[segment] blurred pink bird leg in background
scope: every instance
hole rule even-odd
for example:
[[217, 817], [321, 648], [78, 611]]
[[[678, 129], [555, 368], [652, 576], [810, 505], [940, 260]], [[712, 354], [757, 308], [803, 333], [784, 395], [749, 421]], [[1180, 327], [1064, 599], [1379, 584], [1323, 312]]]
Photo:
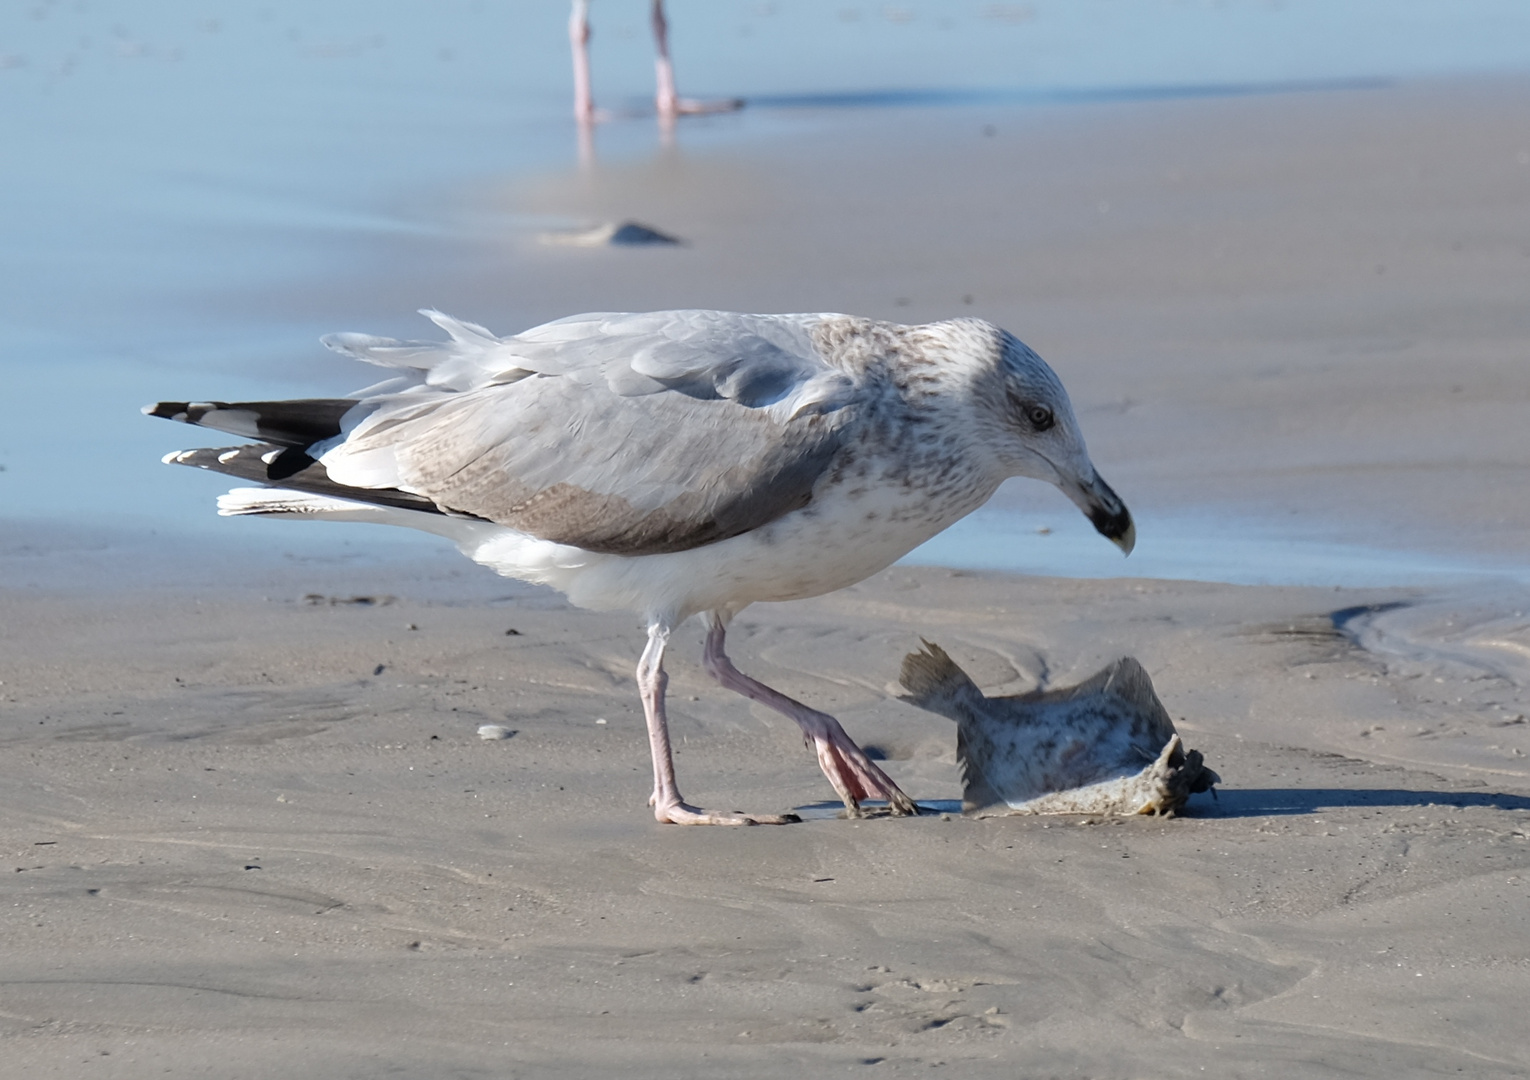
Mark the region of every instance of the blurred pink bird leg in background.
[[[735, 98], [705, 101], [678, 97], [668, 45], [668, 24], [662, 0], [652, 0], [651, 18], [656, 50], [656, 110], [661, 122], [672, 122], [676, 116], [734, 111], [744, 106], [743, 100]], [[584, 126], [607, 118], [594, 107], [588, 46], [590, 41], [589, 0], [573, 0], [569, 28], [573, 57], [574, 91], [574, 109], [576, 120]]]

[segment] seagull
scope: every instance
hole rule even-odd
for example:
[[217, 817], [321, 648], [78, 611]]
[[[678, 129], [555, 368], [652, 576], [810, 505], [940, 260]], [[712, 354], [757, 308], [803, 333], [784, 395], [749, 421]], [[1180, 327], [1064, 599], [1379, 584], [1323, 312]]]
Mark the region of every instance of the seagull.
[[797, 816], [714, 812], [686, 803], [676, 782], [665, 708], [664, 653], [674, 629], [693, 614], [706, 617], [703, 667], [719, 684], [794, 720], [851, 817], [869, 800], [886, 801], [892, 814], [916, 814], [915, 804], [850, 738], [838, 721], [738, 671], [724, 650], [728, 622], [748, 605], [823, 595], [868, 578], [983, 504], [1005, 479], [1024, 476], [1052, 483], [1083, 510], [1099, 532], [1129, 554], [1136, 538], [1132, 517], [1092, 465], [1065, 389], [1050, 367], [1018, 338], [973, 317], [909, 326], [838, 314], [745, 314], [702, 310], [576, 314], [505, 337], [430, 309], [424, 311], [448, 340], [403, 341], [350, 333], [323, 338], [329, 349], [393, 371], [391, 377], [348, 398], [245, 402], [160, 402], [143, 412], [256, 440], [253, 444], [170, 453], [164, 462], [210, 469], [262, 485], [236, 488], [218, 499], [219, 514], [376, 522], [410, 527], [446, 537], [469, 557], [507, 576], [556, 588], [579, 608], [634, 611], [647, 625], [647, 642], [635, 671], [654, 763], [653, 812], [660, 823], [727, 825], [786, 823]]

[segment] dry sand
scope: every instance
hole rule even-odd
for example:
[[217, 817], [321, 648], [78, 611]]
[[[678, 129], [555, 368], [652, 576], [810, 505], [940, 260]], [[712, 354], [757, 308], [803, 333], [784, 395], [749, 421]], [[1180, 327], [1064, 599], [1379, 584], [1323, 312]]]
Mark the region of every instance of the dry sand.
[[[1530, 1075], [1522, 1012], [1530, 994], [1530, 597], [1516, 584], [1351, 589], [1032, 579], [903, 566], [823, 600], [749, 609], [729, 639], [740, 666], [837, 715], [915, 798], [958, 799], [953, 725], [891, 699], [899, 660], [921, 634], [942, 644], [989, 694], [1078, 677], [1123, 653], [1140, 658], [1181, 730], [1226, 782], [1177, 820], [841, 819], [792, 726], [713, 687], [698, 668], [699, 628], [681, 633], [671, 669], [680, 780], [704, 806], [810, 810], [801, 826], [728, 830], [657, 827], [644, 805], [650, 779], [632, 671], [641, 636], [635, 618], [593, 615], [429, 549], [408, 561], [241, 559], [73, 540], [10, 523], [0, 564], [0, 847], [8, 861], [0, 920], [0, 1076], [805, 1076], [849, 1074], [1043, 1077]], [[912, 320], [971, 311], [1005, 322], [1054, 361], [1079, 402], [1095, 458], [1143, 523], [1173, 508], [1305, 515], [1337, 534], [1519, 560], [1529, 519], [1530, 137], [1523, 124], [1530, 83], [1503, 81], [1212, 101], [872, 117], [863, 140], [823, 136], [543, 184], [513, 204], [578, 219], [638, 218], [692, 241], [679, 251], [566, 251], [514, 237], [412, 255], [410, 280], [364, 281], [369, 305], [434, 303], [504, 328], [577, 309], [673, 306], [840, 309]], [[481, 723], [507, 724], [511, 739], [480, 741]]]

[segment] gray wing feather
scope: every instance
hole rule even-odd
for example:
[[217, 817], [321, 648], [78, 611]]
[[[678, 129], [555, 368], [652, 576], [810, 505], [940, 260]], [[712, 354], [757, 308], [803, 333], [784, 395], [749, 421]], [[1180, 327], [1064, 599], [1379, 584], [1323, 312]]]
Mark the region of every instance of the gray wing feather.
[[[471, 389], [413, 390], [370, 403], [371, 414], [322, 459], [332, 474], [347, 482], [395, 486], [427, 496], [445, 508], [494, 520], [539, 537], [595, 551], [631, 555], [683, 550], [748, 532], [806, 504], [856, 418], [854, 378], [824, 362], [812, 345], [809, 329], [818, 316], [745, 316], [711, 312], [667, 312], [642, 315], [594, 314], [557, 321], [481, 349]], [[461, 383], [466, 366], [456, 333], [438, 365], [452, 368], [450, 382]]]
[[634, 314], [604, 313], [576, 316], [538, 327], [504, 341], [522, 367], [538, 373], [574, 376], [584, 383], [601, 377], [612, 392], [625, 397], [672, 391], [702, 400], [731, 400], [752, 408], [772, 407], [785, 418], [807, 409], [821, 410], [845, 404], [854, 393], [854, 380], [826, 364], [814, 348], [809, 328], [823, 317], [815, 315], [757, 316], [711, 311], [675, 311]]
[[[771, 407], [785, 419], [806, 410], [823, 411], [849, 402], [855, 382], [823, 361], [812, 344], [811, 329], [824, 315], [763, 316], [700, 310], [641, 313], [588, 313], [557, 320], [502, 339], [483, 328], [428, 309], [423, 313], [449, 333], [449, 342], [402, 341], [352, 333], [329, 335], [323, 340], [328, 347], [367, 362], [413, 373], [417, 384], [460, 391], [519, 381], [533, 374], [558, 375], [592, 386], [601, 381], [614, 393], [628, 398], [671, 390], [697, 398], [734, 400], [752, 407]], [[391, 382], [373, 389], [395, 389]]]

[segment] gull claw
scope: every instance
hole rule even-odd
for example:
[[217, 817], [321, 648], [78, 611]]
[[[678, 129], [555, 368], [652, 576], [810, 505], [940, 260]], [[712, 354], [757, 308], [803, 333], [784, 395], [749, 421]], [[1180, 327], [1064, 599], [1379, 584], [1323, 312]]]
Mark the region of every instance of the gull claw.
[[861, 802], [868, 799], [886, 799], [892, 814], [899, 816], [912, 816], [918, 813], [917, 805], [865, 753], [849, 736], [834, 717], [811, 710], [804, 710], [809, 714], [798, 721], [804, 725], [804, 743], [814, 750], [822, 770], [844, 802], [848, 816], [854, 818], [865, 817]]
[[744, 826], [797, 823], [802, 819], [794, 813], [782, 814], [746, 814], [739, 812], [728, 814], [707, 811], [683, 802], [665, 806], [655, 805], [655, 819], [664, 824]]

